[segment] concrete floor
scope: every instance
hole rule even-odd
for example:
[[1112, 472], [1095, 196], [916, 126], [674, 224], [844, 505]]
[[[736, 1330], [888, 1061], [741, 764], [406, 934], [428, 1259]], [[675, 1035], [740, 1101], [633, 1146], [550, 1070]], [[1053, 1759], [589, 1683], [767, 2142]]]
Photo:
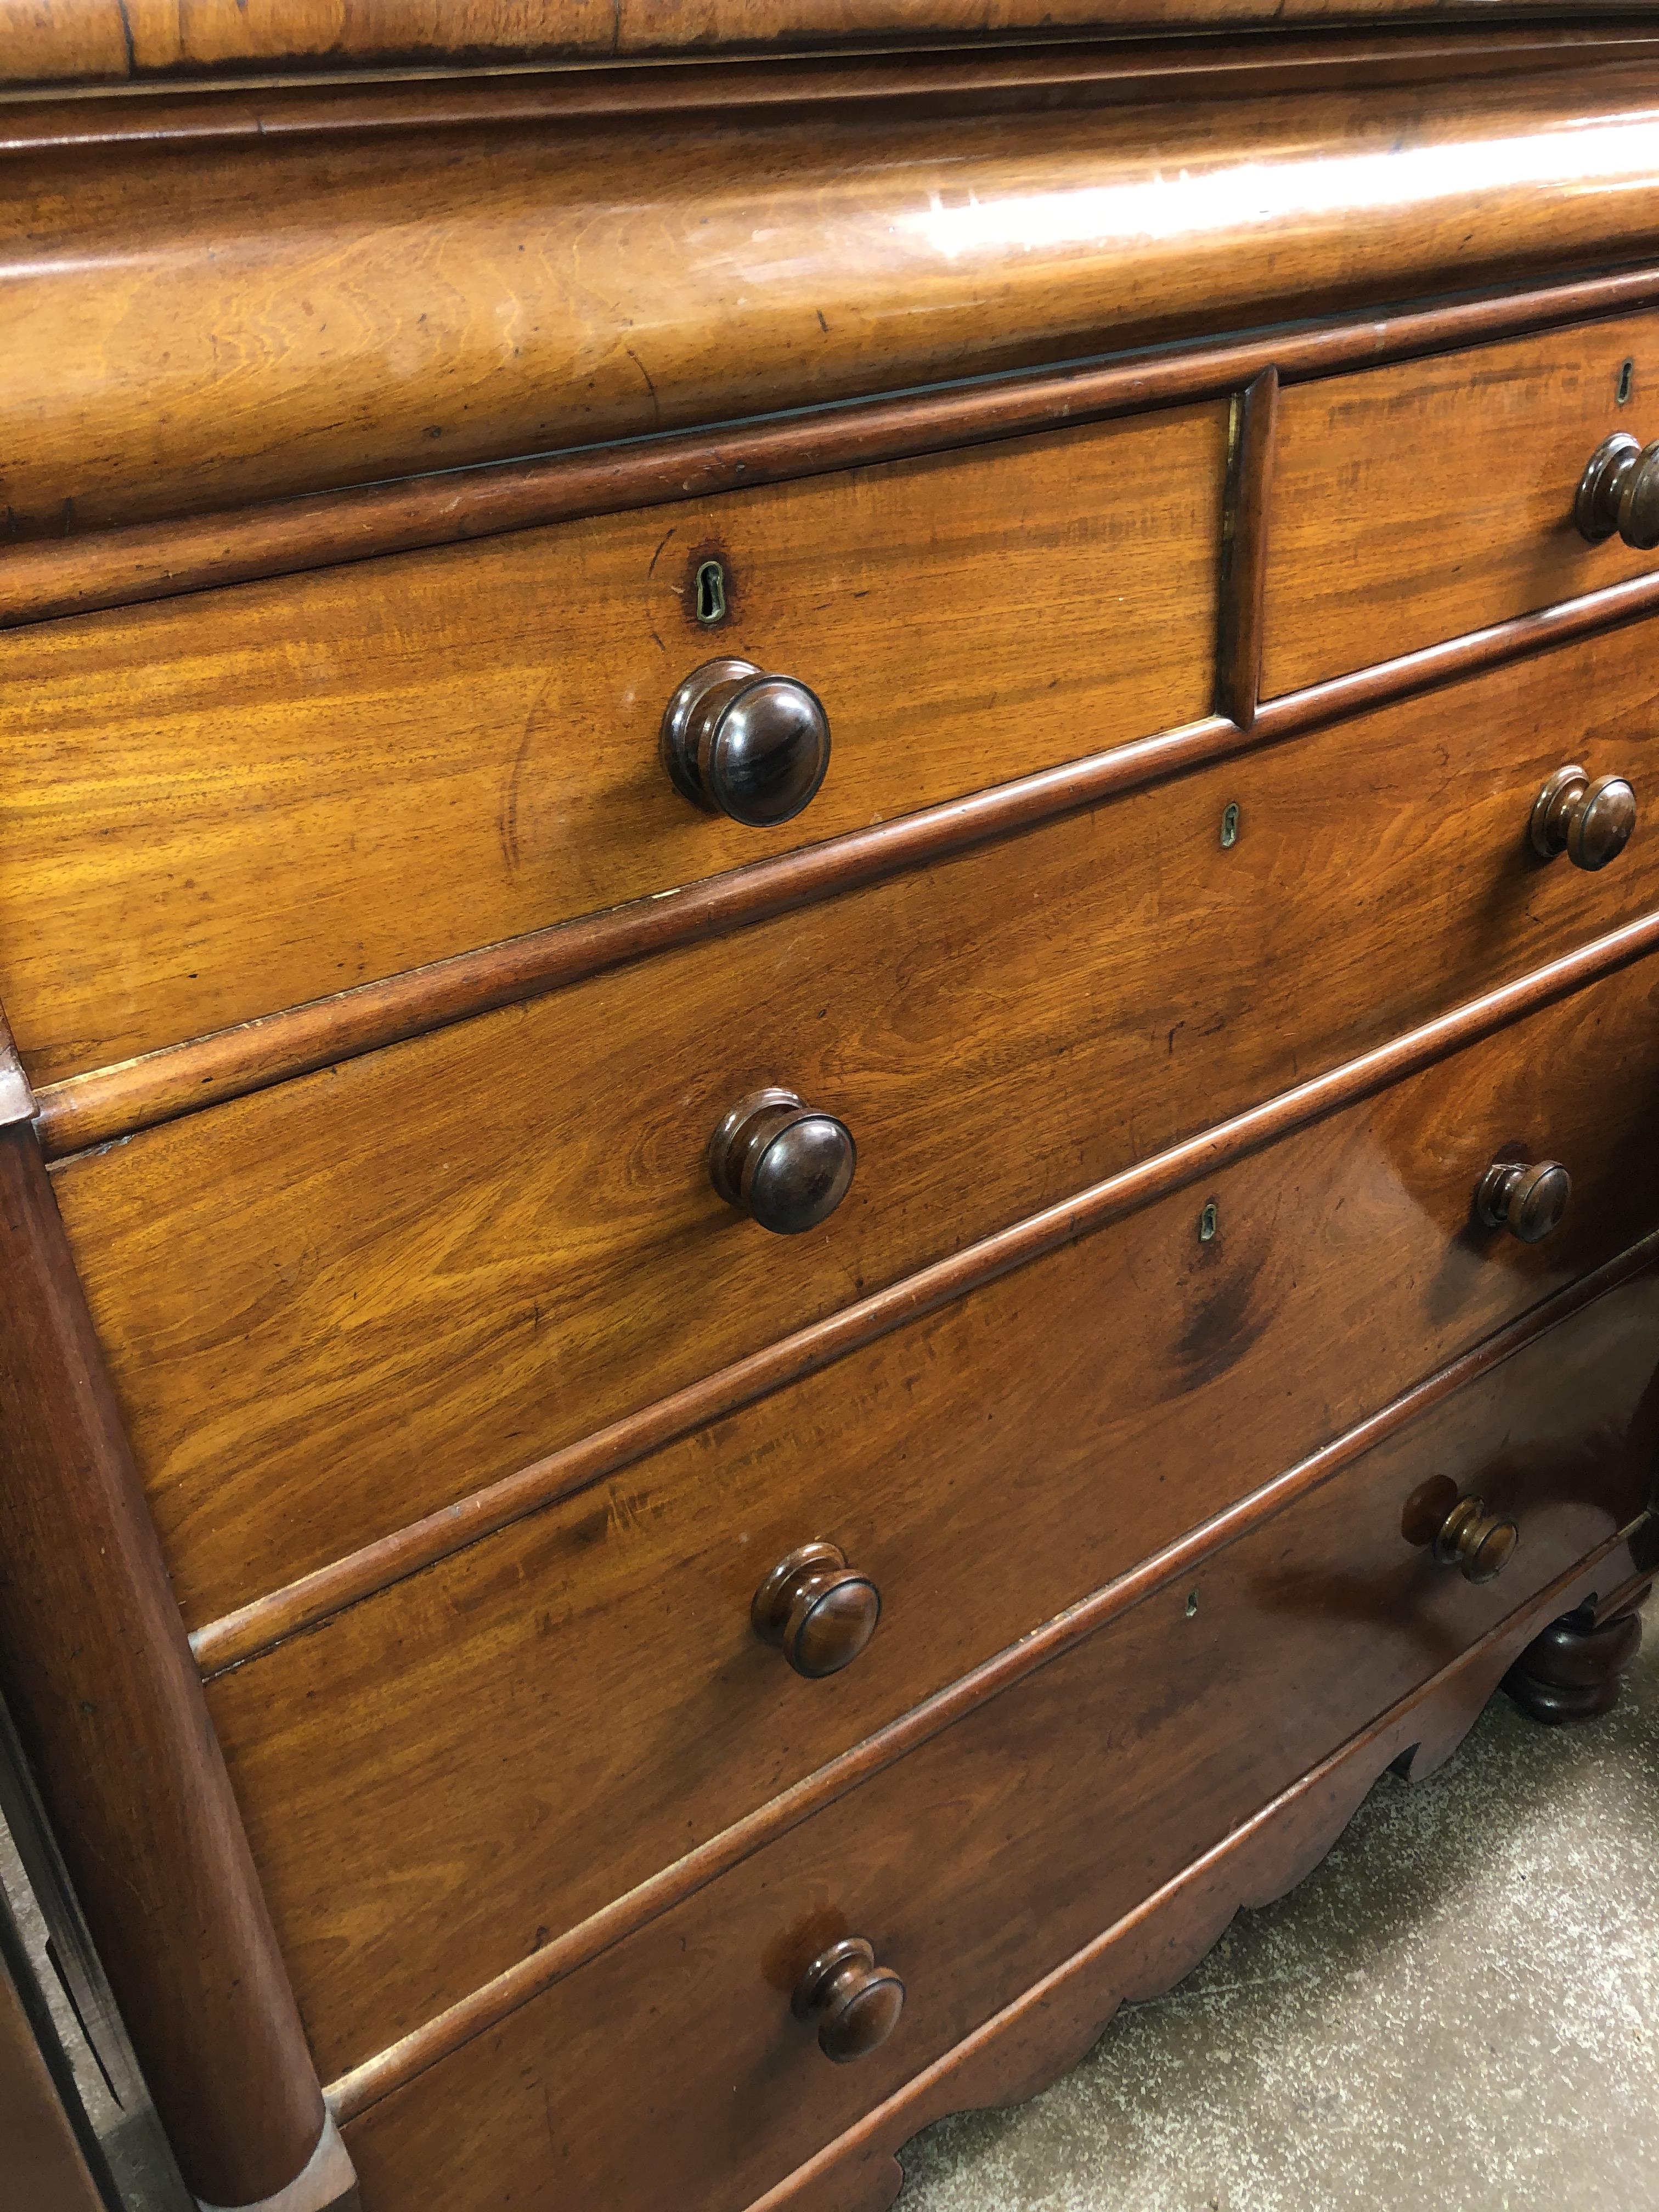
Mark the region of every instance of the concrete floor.
[[1170, 1997], [1121, 2012], [1086, 2061], [1029, 2106], [940, 2122], [907, 2148], [900, 2212], [1646, 2212], [1659, 2206], [1659, 1608], [1650, 1605], [1644, 1650], [1612, 1716], [1579, 1727], [1545, 1729], [1495, 1698], [1447, 1768], [1415, 1788], [1385, 1777], [1325, 1864], [1279, 1905], [1237, 1919], [1218, 1951]]

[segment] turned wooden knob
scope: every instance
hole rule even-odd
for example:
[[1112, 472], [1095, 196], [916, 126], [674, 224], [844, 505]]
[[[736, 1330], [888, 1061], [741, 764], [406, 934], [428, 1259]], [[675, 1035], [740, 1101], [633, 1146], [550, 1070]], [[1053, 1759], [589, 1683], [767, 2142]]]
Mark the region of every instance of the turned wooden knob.
[[1487, 1170], [1476, 1189], [1476, 1210], [1486, 1227], [1505, 1227], [1523, 1243], [1537, 1243], [1559, 1226], [1566, 1208], [1571, 1188], [1570, 1174], [1562, 1164], [1548, 1161], [1536, 1164], [1498, 1162]]
[[791, 2008], [798, 2020], [817, 2020], [819, 2048], [836, 2063], [847, 2063], [872, 2051], [884, 2042], [898, 2023], [907, 1995], [902, 1979], [891, 1969], [876, 1966], [872, 1946], [861, 1938], [847, 1937], [830, 1947], [813, 1961], [795, 1989]]
[[1470, 1583], [1482, 1583], [1492, 1581], [1510, 1561], [1518, 1541], [1518, 1530], [1514, 1522], [1489, 1515], [1481, 1498], [1464, 1496], [1455, 1503], [1432, 1539], [1432, 1557], [1441, 1565], [1455, 1566]]
[[1603, 441], [1592, 456], [1581, 479], [1575, 502], [1575, 518], [1582, 534], [1593, 544], [1601, 542], [1616, 532], [1627, 545], [1642, 551], [1659, 547], [1659, 442], [1644, 447], [1629, 433], [1614, 433]]
[[751, 1624], [763, 1640], [781, 1649], [791, 1668], [806, 1679], [823, 1679], [844, 1668], [866, 1649], [878, 1623], [882, 1602], [878, 1589], [869, 1577], [850, 1566], [842, 1548], [829, 1541], [815, 1541], [795, 1549], [776, 1565], [757, 1590], [751, 1606]]
[[729, 1204], [749, 1213], [763, 1227], [779, 1235], [799, 1234], [820, 1224], [839, 1206], [852, 1184], [857, 1158], [856, 1144], [845, 1123], [831, 1114], [808, 1108], [796, 1092], [772, 1087], [745, 1097], [726, 1115], [714, 1133], [709, 1154], [710, 1176], [716, 1192]]
[[1529, 834], [1534, 848], [1547, 859], [1565, 851], [1574, 866], [1591, 872], [1603, 867], [1622, 853], [1636, 825], [1636, 797], [1631, 784], [1621, 777], [1610, 775], [1590, 781], [1583, 767], [1568, 763], [1547, 778], [1533, 805]]
[[823, 705], [808, 686], [787, 676], [766, 672], [747, 659], [726, 659], [708, 662], [684, 681], [665, 709], [660, 732], [664, 761], [676, 788], [699, 807], [751, 826], [769, 827], [787, 822], [806, 807], [823, 781], [830, 757], [830, 731]]

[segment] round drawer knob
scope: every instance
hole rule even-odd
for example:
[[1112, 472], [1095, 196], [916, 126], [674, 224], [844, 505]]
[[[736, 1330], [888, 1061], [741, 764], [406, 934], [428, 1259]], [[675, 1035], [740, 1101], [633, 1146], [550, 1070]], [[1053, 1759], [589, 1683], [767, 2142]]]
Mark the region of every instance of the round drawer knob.
[[731, 1109], [716, 1130], [709, 1154], [710, 1177], [716, 1191], [728, 1204], [749, 1213], [763, 1227], [779, 1235], [799, 1234], [819, 1225], [836, 1209], [852, 1186], [858, 1152], [849, 1129], [837, 1116], [807, 1107], [796, 1092], [775, 1087], [754, 1094]]
[[1605, 866], [1622, 852], [1636, 826], [1636, 797], [1630, 783], [1613, 775], [1591, 781], [1581, 766], [1568, 763], [1553, 773], [1542, 786], [1533, 805], [1529, 832], [1533, 847], [1542, 857], [1553, 857], [1565, 851], [1574, 866], [1592, 872]]
[[865, 1650], [874, 1632], [882, 1611], [880, 1592], [871, 1578], [851, 1567], [842, 1548], [829, 1541], [816, 1541], [797, 1548], [776, 1565], [756, 1592], [750, 1609], [753, 1628], [764, 1641], [781, 1649], [793, 1669], [806, 1679], [823, 1679], [844, 1668]]
[[785, 675], [769, 673], [746, 659], [726, 659], [706, 663], [682, 683], [665, 709], [661, 732], [663, 757], [675, 787], [700, 808], [751, 826], [773, 827], [792, 819], [808, 805], [823, 781], [830, 758], [830, 731], [823, 704], [807, 685]]
[[1628, 433], [1613, 433], [1593, 453], [1578, 486], [1574, 514], [1581, 533], [1591, 543], [1598, 543], [1617, 532], [1625, 544], [1639, 551], [1659, 548], [1659, 442], [1644, 447]]
[[1484, 1583], [1495, 1579], [1511, 1559], [1519, 1540], [1516, 1522], [1488, 1514], [1481, 1498], [1464, 1496], [1456, 1501], [1432, 1539], [1432, 1556], [1438, 1565], [1455, 1567], [1472, 1583]]
[[1480, 1218], [1487, 1227], [1505, 1227], [1523, 1243], [1537, 1243], [1559, 1226], [1566, 1209], [1571, 1186], [1568, 1170], [1558, 1163], [1545, 1162], [1531, 1164], [1499, 1161], [1487, 1170], [1476, 1189], [1476, 1208]]
[[820, 2049], [836, 2063], [847, 2063], [872, 2051], [885, 2041], [897, 2024], [905, 2002], [905, 1985], [896, 1972], [876, 1965], [872, 1946], [861, 1938], [845, 1937], [815, 1959], [795, 1989], [791, 2008], [798, 2020], [817, 2021]]

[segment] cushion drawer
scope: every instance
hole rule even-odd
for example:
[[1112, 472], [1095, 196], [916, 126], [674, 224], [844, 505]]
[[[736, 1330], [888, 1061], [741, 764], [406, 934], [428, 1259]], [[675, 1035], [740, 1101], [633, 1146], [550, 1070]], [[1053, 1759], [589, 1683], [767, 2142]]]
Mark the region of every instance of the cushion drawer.
[[[1287, 387], [1280, 396], [1265, 585], [1262, 696], [1272, 696], [1589, 592], [1653, 568], [1659, 555], [1630, 550], [1615, 536], [1592, 546], [1575, 526], [1572, 505], [1581, 476], [1597, 445], [1613, 429], [1659, 437], [1659, 315], [1650, 313]], [[1628, 398], [1619, 404], [1626, 362], [1632, 363]]]
[[[1534, 792], [1565, 757], [1653, 787], [1656, 688], [1650, 630], [1632, 629], [1126, 798], [921, 872], [513, 1008], [140, 1137], [60, 1168], [56, 1184], [185, 1612], [192, 1626], [529, 1462], [853, 1299], [1659, 902], [1659, 841], [1648, 828], [1599, 876], [1534, 857], [1525, 839]], [[714, 1195], [704, 1164], [709, 1135], [736, 1099], [781, 1081], [847, 1118], [861, 1147], [858, 1176], [842, 1208], [812, 1235], [773, 1238]], [[1224, 809], [1237, 803], [1239, 837], [1223, 848]]]
[[[1283, 1511], [958, 1721], [538, 1996], [347, 2125], [368, 2203], [388, 2208], [441, 2203], [445, 2212], [603, 2204], [611, 2212], [736, 2212], [1020, 1992], [1121, 1917], [1594, 1547], [1645, 1496], [1655, 1438], [1651, 1377], [1659, 1301], [1650, 1277], [1627, 1284]], [[847, 1931], [864, 1936], [908, 1984], [906, 2010], [889, 2041], [851, 2066], [832, 2067], [789, 2008], [793, 1979], [823, 1944]], [[1402, 1504], [1427, 1475], [1516, 1509], [1529, 1532], [1507, 1578], [1474, 1589], [1402, 1540]], [[404, 1923], [414, 1942], [430, 1923], [418, 1909]]]
[[[974, 1294], [392, 1588], [210, 1682], [209, 1698], [313, 2045], [325, 2069], [357, 2062], [999, 1650], [1275, 1475], [1659, 1221], [1659, 1158], [1650, 1133], [1659, 1073], [1658, 956]], [[881, 1589], [885, 1610], [870, 1649], [831, 1680], [804, 1681], [750, 1630], [750, 1599], [775, 1560], [817, 1540], [835, 1541]], [[1472, 1193], [1493, 1154], [1519, 1144], [1571, 1163], [1577, 1182], [1565, 1223], [1532, 1248], [1472, 1224]], [[422, 1899], [420, 1941], [408, 1934], [412, 1896]], [[1199, 1235], [1204, 1203], [1216, 1204], [1214, 1237]]]
[[[568, 525], [45, 626], [0, 639], [9, 733], [0, 773], [0, 994], [36, 1085], [842, 833], [1203, 714], [1212, 693], [1226, 410], [1221, 404]], [[726, 655], [798, 678], [818, 692], [833, 730], [829, 779], [805, 811], [779, 830], [759, 830], [701, 812], [671, 787], [658, 753], [662, 712], [684, 677]], [[728, 619], [712, 628], [696, 620], [696, 569], [714, 556], [726, 564]]]

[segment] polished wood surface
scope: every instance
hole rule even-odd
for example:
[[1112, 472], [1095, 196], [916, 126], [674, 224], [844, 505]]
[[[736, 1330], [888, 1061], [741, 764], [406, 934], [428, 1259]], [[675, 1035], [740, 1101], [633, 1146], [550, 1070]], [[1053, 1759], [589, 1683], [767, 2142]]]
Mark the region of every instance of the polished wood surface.
[[154, 2100], [188, 2183], [210, 2204], [248, 2205], [285, 2186], [306, 2166], [325, 2124], [321, 2094], [94, 1333], [34, 1138], [26, 1121], [0, 1132], [0, 1692], [15, 1723]]
[[[1217, 405], [817, 480], [43, 628], [0, 641], [13, 742], [0, 775], [0, 984], [30, 1073], [39, 1084], [626, 899], [650, 895], [1200, 715], [1210, 704], [1225, 416]], [[829, 778], [798, 821], [768, 831], [701, 812], [674, 789], [660, 756], [661, 719], [681, 681], [719, 654], [791, 672], [822, 697], [835, 735]], [[724, 619], [698, 621], [696, 574], [714, 557], [724, 567]]]
[[976, 1289], [1259, 1152], [1291, 1133], [1369, 1098], [1659, 949], [1659, 915], [1630, 925], [1226, 1120], [969, 1245], [580, 1439], [246, 1604], [191, 1632], [191, 1645], [204, 1673], [223, 1670], [555, 1501], [623, 1472], [653, 1451], [864, 1348], [892, 1329], [930, 1316]]
[[1563, 599], [1652, 567], [1653, 556], [1613, 539], [1590, 544], [1575, 522], [1575, 501], [1584, 465], [1603, 434], [1659, 417], [1659, 317], [1646, 313], [1286, 388], [1279, 403], [1265, 592], [1262, 696], [1270, 696]]
[[[527, 2208], [576, 2199], [653, 2212], [669, 2187], [689, 2209], [748, 2202], [1182, 1870], [1393, 1704], [1437, 1674], [1511, 1608], [1502, 1583], [1474, 1589], [1401, 1538], [1400, 1501], [1430, 1460], [1548, 1520], [1598, 1467], [1641, 1487], [1651, 1448], [1651, 1289], [1567, 1328], [1453, 1405], [1450, 1419], [1365, 1460], [957, 1724], [564, 1981], [449, 2060], [347, 2124], [368, 2197], [401, 2203], [422, 2186], [460, 2212], [490, 2203], [507, 2177]], [[828, 1941], [862, 1934], [906, 1984], [904, 2014], [887, 2043], [846, 2070], [827, 2066], [789, 2004], [797, 1978]], [[1559, 1396], [1564, 1373], [1602, 1411], [1592, 1437]], [[626, 2127], [633, 2083], [654, 2082], [651, 2129]], [[708, 2012], [714, 1990], [726, 1990], [716, 2028]]]
[[1659, 611], [1659, 575], [1642, 577], [1261, 705], [1249, 734], [1217, 715], [878, 824], [546, 930], [538, 931], [40, 1089], [36, 1122], [49, 1158], [61, 1157], [532, 996], [672, 946], [696, 942], [837, 892], [844, 892], [1157, 781], [1559, 647]]
[[[119, 82], [153, 76], [268, 70], [273, 64], [334, 65], [651, 56], [702, 47], [784, 52], [902, 38], [933, 43], [1041, 32], [1220, 30], [1373, 21], [1393, 24], [1456, 21], [1468, 13], [1468, 0], [616, 0], [608, 15], [574, 0], [474, 0], [439, 10], [417, 0], [347, 0], [324, 13], [292, 0], [252, 9], [234, 0], [201, 0], [186, 12], [157, 0], [56, 0], [49, 9], [8, 0], [0, 8], [0, 82]], [[1559, 0], [1505, 0], [1504, 15], [1557, 13]], [[1609, 17], [1642, 12], [1643, 0], [1597, 0], [1597, 12]]]
[[[740, 1863], [767, 1838], [784, 1832], [1024, 1677], [1082, 1642], [1157, 1589], [1200, 1567], [1214, 1551], [1289, 1504], [1498, 1368], [1543, 1333], [1651, 1268], [1659, 1250], [1656, 1233], [1572, 1284], [1372, 1413], [1254, 1493], [1002, 1651], [746, 1820], [738, 1822], [562, 1937], [555, 1937], [422, 2028], [331, 2083], [326, 2094], [342, 2123], [469, 2042], [639, 1926]], [[1617, 1611], [1659, 1564], [1659, 1532], [1652, 1515], [1629, 1525], [1613, 1543], [1606, 1611]], [[1607, 1555], [1600, 1546], [1584, 1565]]]
[[[520, 1955], [527, 1897], [544, 1936], [557, 1934], [1214, 1513], [1659, 1220], [1659, 1169], [1635, 1165], [1659, 1074], [1659, 1037], [1644, 1038], [1659, 979], [1650, 960], [1046, 1261], [635, 1467], [212, 1681], [208, 1695], [321, 2067], [355, 2064]], [[829, 1684], [793, 1681], [750, 1628], [757, 1565], [829, 1538], [880, 1589], [881, 1625], [859, 1662]], [[1473, 1200], [1497, 1133], [1530, 1127], [1587, 1164], [1571, 1214], [1548, 1243], [1527, 1248], [1477, 1224]], [[1595, 1534], [1576, 1522], [1558, 1551], [1537, 1528], [1509, 1577], [1516, 1602]], [[434, 1902], [432, 1936], [411, 1952], [401, 1900], [416, 1891]], [[1640, 1510], [1647, 1493], [1624, 1492], [1609, 1527]], [[660, 1664], [662, 1622], [673, 1622], [674, 1667]], [[582, 1652], [580, 1671], [550, 1663], [563, 1647]]]
[[1659, 190], [1650, 158], [1659, 62], [1134, 108], [928, 117], [832, 109], [804, 131], [795, 118], [735, 117], [717, 136], [689, 118], [649, 118], [624, 143], [609, 124], [265, 147], [257, 167], [212, 144], [62, 155], [41, 178], [27, 163], [4, 173], [0, 228], [9, 238], [9, 404], [18, 434], [3, 479], [12, 530], [26, 538], [185, 514], [1055, 362], [1316, 313], [1634, 259], [1659, 235]]
[[[386, 483], [260, 503], [237, 512], [12, 542], [0, 567], [0, 628], [275, 574], [294, 573], [589, 514], [622, 511], [1018, 434], [1030, 430], [1233, 392], [1268, 370], [1305, 377], [1644, 305], [1659, 294], [1659, 270], [1638, 268], [1364, 317], [1306, 319], [1265, 336], [1223, 340], [802, 410], [750, 423], [655, 436], [525, 460], [431, 472]], [[264, 128], [264, 103], [249, 127]]]
[[[191, 1626], [460, 1496], [1078, 1188], [1655, 904], [1648, 830], [1599, 876], [1538, 860], [1526, 842], [1534, 792], [1559, 759], [1564, 717], [1595, 701], [1586, 757], [1642, 780], [1656, 681], [1643, 632], [1635, 630], [1165, 786], [776, 924], [612, 975], [62, 1166], [57, 1185]], [[720, 1200], [704, 1164], [708, 1141], [735, 1103], [778, 1079], [853, 1131], [860, 1157], [851, 1189], [824, 1227], [781, 1245]], [[1221, 842], [1227, 806], [1239, 806], [1237, 842]]]

